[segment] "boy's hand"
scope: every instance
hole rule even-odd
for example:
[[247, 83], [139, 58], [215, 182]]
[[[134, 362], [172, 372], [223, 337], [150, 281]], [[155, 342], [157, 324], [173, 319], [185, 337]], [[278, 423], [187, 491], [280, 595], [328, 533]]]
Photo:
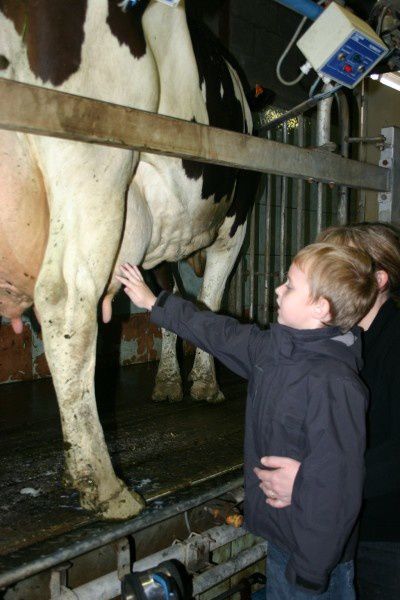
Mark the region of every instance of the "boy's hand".
[[115, 277], [125, 286], [124, 290], [134, 304], [139, 307], [151, 310], [156, 301], [156, 297], [145, 283], [138, 267], [126, 263], [120, 266], [121, 274]]
[[293, 459], [285, 457], [278, 457], [273, 456], [261, 458], [261, 462], [266, 469], [254, 468], [254, 472], [260, 480], [260, 487], [267, 497], [266, 503], [276, 508], [283, 508], [291, 505], [291, 500], [294, 482], [301, 463]]

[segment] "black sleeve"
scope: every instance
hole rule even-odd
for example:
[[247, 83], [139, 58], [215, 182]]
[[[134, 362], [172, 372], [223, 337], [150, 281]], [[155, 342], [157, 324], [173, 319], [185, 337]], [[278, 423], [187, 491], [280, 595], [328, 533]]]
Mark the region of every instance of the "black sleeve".
[[365, 415], [367, 399], [366, 392], [361, 383], [355, 377], [320, 381], [317, 385], [310, 383], [309, 396], [310, 400], [306, 421], [306, 434], [310, 452], [302, 463], [295, 481], [292, 498], [291, 511], [292, 528], [296, 546], [287, 565], [286, 576], [291, 583], [305, 588], [314, 593], [321, 593], [327, 585], [330, 573], [339, 561], [357, 518], [361, 505], [363, 481], [363, 456], [365, 448]]
[[232, 371], [245, 378], [249, 378], [258, 348], [265, 333], [254, 325], [243, 325], [233, 318], [216, 314], [211, 311], [199, 310], [194, 304], [179, 297], [162, 292], [158, 298], [151, 312], [151, 321], [157, 325], [172, 331], [181, 337], [216, 357]]
[[[390, 416], [385, 416], [381, 427], [386, 427], [386, 423], [390, 417], [390, 429], [384, 442], [367, 450], [365, 455], [366, 473], [364, 496], [367, 499], [391, 493], [400, 493], [400, 362], [398, 356], [398, 349], [391, 351], [383, 377], [384, 385], [381, 393], [386, 395], [385, 404], [390, 412]], [[374, 416], [375, 420], [379, 417], [379, 412], [383, 412], [383, 407], [376, 407], [376, 413], [378, 417]], [[379, 397], [374, 401], [379, 402]]]

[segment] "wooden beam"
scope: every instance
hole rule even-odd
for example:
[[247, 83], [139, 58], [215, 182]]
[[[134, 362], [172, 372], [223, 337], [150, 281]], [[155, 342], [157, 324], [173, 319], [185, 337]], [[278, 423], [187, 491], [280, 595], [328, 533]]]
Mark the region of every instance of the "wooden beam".
[[0, 128], [85, 142], [172, 156], [245, 169], [325, 182], [378, 191], [388, 191], [390, 171], [381, 167], [343, 158], [324, 151], [306, 149], [159, 115], [66, 93], [0, 78]]

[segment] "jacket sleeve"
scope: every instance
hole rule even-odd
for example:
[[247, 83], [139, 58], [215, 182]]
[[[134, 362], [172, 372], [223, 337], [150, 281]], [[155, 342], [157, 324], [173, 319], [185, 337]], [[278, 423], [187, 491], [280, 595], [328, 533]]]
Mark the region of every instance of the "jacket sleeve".
[[367, 391], [357, 378], [328, 378], [323, 381], [310, 383], [308, 408], [305, 427], [309, 451], [302, 463], [295, 481], [290, 510], [295, 547], [287, 566], [286, 577], [292, 584], [303, 587], [311, 593], [319, 594], [326, 589], [330, 573], [340, 560], [346, 543], [356, 522], [361, 505], [364, 469], [363, 458], [365, 447], [365, 415], [367, 403]]
[[211, 311], [199, 310], [194, 304], [179, 297], [162, 292], [159, 296], [151, 312], [151, 321], [157, 325], [174, 332], [179, 336], [216, 357], [232, 371], [245, 378], [249, 378], [256, 354], [264, 332], [254, 325], [243, 325], [233, 318], [216, 314]]
[[400, 403], [399, 399], [400, 381], [400, 363], [398, 355], [398, 348], [391, 350], [383, 377], [384, 382], [382, 393], [386, 392], [388, 402], [387, 406], [390, 411], [390, 430], [386, 432], [385, 439], [382, 443], [367, 450], [365, 455], [366, 475], [364, 490], [364, 498], [368, 499], [392, 493], [400, 493]]

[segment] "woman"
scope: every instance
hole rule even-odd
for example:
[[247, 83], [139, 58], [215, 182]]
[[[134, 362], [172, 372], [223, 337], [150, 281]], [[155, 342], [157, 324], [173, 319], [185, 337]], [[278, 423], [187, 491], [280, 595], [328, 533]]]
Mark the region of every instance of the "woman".
[[[368, 438], [365, 458], [366, 472], [363, 507], [360, 522], [360, 538], [356, 564], [357, 569], [356, 578], [360, 600], [399, 600], [400, 596], [400, 309], [396, 299], [400, 286], [400, 237], [391, 226], [379, 223], [362, 223], [340, 227], [331, 227], [320, 234], [318, 240], [361, 248], [369, 253], [375, 263], [379, 292], [376, 302], [359, 324], [364, 332], [364, 367], [360, 373], [370, 392], [370, 405], [368, 415]], [[300, 463], [288, 457], [264, 457], [261, 462], [270, 470], [256, 469], [260, 484], [267, 496], [267, 503], [280, 509], [290, 504], [293, 485]]]

